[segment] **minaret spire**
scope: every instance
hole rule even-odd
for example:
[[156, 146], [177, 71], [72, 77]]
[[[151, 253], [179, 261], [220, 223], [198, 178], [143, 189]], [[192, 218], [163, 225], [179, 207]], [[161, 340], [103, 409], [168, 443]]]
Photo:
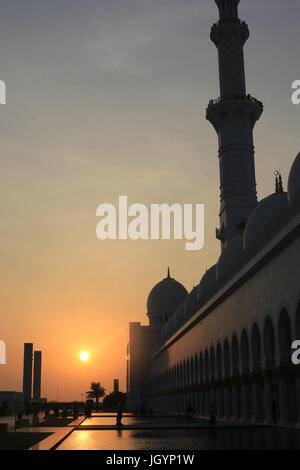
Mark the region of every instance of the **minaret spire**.
[[246, 89], [244, 60], [244, 45], [249, 36], [249, 30], [247, 24], [238, 18], [238, 8], [239, 0], [215, 0], [219, 10], [220, 20], [211, 28], [211, 38], [218, 50], [220, 90], [220, 98], [210, 101], [207, 110], [206, 117], [214, 127], [218, 135], [219, 145], [220, 181], [221, 196], [220, 227], [217, 231], [217, 238], [221, 240], [223, 248], [240, 233], [241, 220], [245, 222], [257, 204], [254, 156], [253, 129], [256, 122], [260, 117], [263, 111], [263, 104], [259, 101], [247, 94]]

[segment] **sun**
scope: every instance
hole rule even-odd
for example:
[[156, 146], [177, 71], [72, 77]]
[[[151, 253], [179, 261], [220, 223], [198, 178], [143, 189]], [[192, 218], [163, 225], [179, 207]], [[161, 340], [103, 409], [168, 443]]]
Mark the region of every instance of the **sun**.
[[85, 351], [82, 351], [80, 354], [80, 359], [83, 361], [87, 361], [89, 358], [89, 353]]

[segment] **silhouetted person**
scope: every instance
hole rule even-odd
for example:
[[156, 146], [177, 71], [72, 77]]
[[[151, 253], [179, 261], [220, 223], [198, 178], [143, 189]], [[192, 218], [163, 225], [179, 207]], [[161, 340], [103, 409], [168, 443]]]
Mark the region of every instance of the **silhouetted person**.
[[277, 403], [275, 399], [273, 399], [272, 406], [272, 413], [274, 424], [277, 425]]
[[150, 408], [149, 411], [149, 415], [151, 419], [153, 415], [153, 410], [151, 406]]
[[44, 419], [48, 419], [49, 417], [50, 412], [49, 407], [46, 407], [45, 410]]
[[215, 415], [214, 404], [212, 404], [211, 407], [210, 421], [209, 425], [210, 423], [210, 426], [215, 426], [216, 424], [216, 419]]
[[116, 426], [123, 426], [122, 421], [123, 413], [121, 407], [119, 407], [118, 410], [117, 415]]
[[189, 404], [186, 410], [186, 415], [189, 416], [190, 416], [192, 409], [190, 404]]

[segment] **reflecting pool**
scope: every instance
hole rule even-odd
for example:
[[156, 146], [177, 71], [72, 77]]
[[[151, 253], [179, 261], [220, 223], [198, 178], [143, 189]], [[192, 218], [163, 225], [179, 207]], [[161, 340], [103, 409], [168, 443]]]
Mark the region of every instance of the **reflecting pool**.
[[[122, 422], [123, 425], [130, 426], [146, 427], [181, 426], [186, 424], [190, 425], [200, 422], [193, 419], [189, 419], [184, 417], [170, 416], [160, 416], [158, 415], [154, 417], [144, 416], [145, 417], [139, 416], [129, 415], [125, 414], [127, 415], [123, 415]], [[81, 426], [116, 426], [116, 421], [117, 415], [101, 415], [97, 416], [93, 416], [84, 420], [81, 424]], [[204, 422], [207, 424], [207, 421]]]
[[63, 441], [57, 450], [177, 450], [226, 450], [230, 449], [237, 450], [271, 450], [300, 449], [300, 431], [285, 429], [253, 427], [249, 428], [235, 428], [218, 428], [210, 429], [206, 428], [190, 429], [146, 429], [130, 430], [126, 429], [122, 430], [74, 430], [65, 441]]

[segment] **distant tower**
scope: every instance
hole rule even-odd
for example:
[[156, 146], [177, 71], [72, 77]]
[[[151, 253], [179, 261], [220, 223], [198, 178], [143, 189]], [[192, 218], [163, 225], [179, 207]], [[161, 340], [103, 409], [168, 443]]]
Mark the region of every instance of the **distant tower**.
[[119, 379], [114, 379], [114, 387], [113, 389], [114, 393], [118, 393], [119, 391]]
[[25, 343], [24, 346], [24, 356], [23, 377], [23, 389], [24, 399], [31, 400], [32, 382], [32, 370], [33, 348], [33, 344], [31, 343]]
[[33, 399], [37, 401], [39, 401], [41, 397], [41, 374], [42, 356], [42, 352], [40, 351], [35, 351], [34, 354], [34, 367], [33, 388]]
[[218, 135], [219, 144], [220, 186], [221, 193], [220, 226], [215, 236], [222, 242], [222, 249], [242, 231], [248, 218], [257, 204], [254, 156], [253, 133], [254, 125], [263, 112], [263, 104], [246, 93], [244, 61], [244, 45], [249, 36], [249, 30], [247, 24], [238, 18], [238, 8], [239, 0], [215, 0], [219, 9], [220, 19], [211, 29], [211, 38], [218, 50], [219, 63], [220, 97], [216, 100], [211, 100], [208, 106], [206, 117], [214, 127]]

